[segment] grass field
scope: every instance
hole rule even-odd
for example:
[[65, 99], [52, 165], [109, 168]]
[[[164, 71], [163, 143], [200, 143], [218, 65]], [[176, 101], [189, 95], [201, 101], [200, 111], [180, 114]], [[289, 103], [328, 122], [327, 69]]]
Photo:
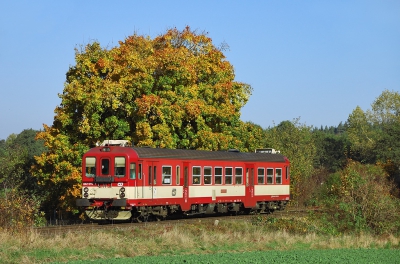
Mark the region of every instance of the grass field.
[[[86, 263], [89, 259], [95, 263], [161, 263], [216, 263], [265, 263], [277, 261], [288, 263], [322, 262], [331, 263], [357, 263], [353, 261], [365, 258], [366, 263], [396, 263], [400, 258], [399, 237], [391, 235], [374, 236], [369, 234], [349, 235], [344, 234], [333, 236], [306, 232], [298, 234], [284, 230], [271, 230], [271, 226], [241, 221], [226, 221], [222, 218], [218, 225], [200, 220], [194, 224], [182, 225], [149, 225], [143, 228], [134, 227], [126, 229], [116, 227], [110, 230], [93, 230], [50, 236], [43, 236], [32, 230], [23, 233], [13, 234], [0, 230], [0, 263]], [[301, 219], [297, 221], [307, 221], [307, 219]]]
[[[162, 256], [144, 256], [132, 258], [125, 258], [101, 260], [97, 260], [89, 263], [101, 263], [124, 264], [133, 263], [137, 264], [176, 263], [222, 264], [245, 263], [288, 263], [286, 264], [326, 263], [398, 263], [400, 258], [400, 250], [386, 249], [334, 249], [330, 250], [299, 250], [277, 251], [265, 251], [234, 253], [222, 253], [194, 255]], [[87, 261], [74, 261], [70, 264], [87, 263]]]

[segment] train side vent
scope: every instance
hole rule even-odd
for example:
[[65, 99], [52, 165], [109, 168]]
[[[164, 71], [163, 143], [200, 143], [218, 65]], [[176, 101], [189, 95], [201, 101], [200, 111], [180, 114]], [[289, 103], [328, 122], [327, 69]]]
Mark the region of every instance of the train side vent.
[[255, 153], [263, 153], [274, 154], [278, 154], [281, 152], [278, 150], [276, 150], [272, 148], [260, 148], [262, 149], [257, 149], [256, 148]]
[[98, 143], [95, 145], [100, 146], [121, 146], [125, 147], [126, 146], [130, 146], [130, 142], [127, 140], [105, 140], [101, 143]]

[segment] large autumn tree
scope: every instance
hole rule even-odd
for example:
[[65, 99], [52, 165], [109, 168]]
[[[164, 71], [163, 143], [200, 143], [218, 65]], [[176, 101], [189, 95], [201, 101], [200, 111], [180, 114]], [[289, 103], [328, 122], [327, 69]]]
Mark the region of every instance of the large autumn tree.
[[118, 46], [110, 49], [102, 48], [99, 42], [91, 43], [76, 51], [75, 58], [77, 64], [69, 68], [63, 93], [59, 95], [61, 103], [55, 110], [53, 126], [44, 126], [44, 131], [38, 134], [38, 138], [43, 139], [48, 151], [37, 158], [38, 165], [32, 171], [47, 192], [48, 206], [66, 208], [71, 208], [74, 198], [79, 195], [81, 155], [91, 146], [106, 139], [129, 139], [134, 145], [167, 148], [204, 149], [211, 150], [234, 148], [236, 140], [234, 130], [243, 125], [240, 119], [240, 110], [248, 100], [252, 88], [247, 84], [235, 81], [233, 66], [227, 61], [223, 53], [224, 46], [219, 48], [213, 45], [212, 40], [204, 33], [199, 34], [187, 27], [183, 30], [170, 29], [165, 33], [153, 39], [135, 34], [119, 42]]

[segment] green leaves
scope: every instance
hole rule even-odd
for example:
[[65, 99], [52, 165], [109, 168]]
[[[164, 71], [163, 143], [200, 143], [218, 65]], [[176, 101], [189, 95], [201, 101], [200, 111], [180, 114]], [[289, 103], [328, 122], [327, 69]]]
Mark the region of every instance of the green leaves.
[[[95, 42], [76, 52], [76, 65], [70, 68], [67, 74], [67, 82], [61, 98], [62, 102], [57, 111], [54, 124], [70, 136], [71, 140], [84, 138], [91, 143], [111, 137], [130, 138], [138, 145], [167, 146], [173, 148], [185, 146], [192, 148], [209, 148], [210, 144], [198, 139], [200, 131], [214, 131], [221, 134], [220, 125], [221, 121], [230, 126], [238, 123], [241, 108], [247, 101], [251, 92], [251, 87], [243, 83], [235, 82], [233, 68], [225, 59], [224, 54], [212, 44], [212, 40], [203, 34], [198, 34], [187, 27], [182, 31], [171, 29], [154, 39], [136, 35], [131, 36], [120, 42], [118, 46], [108, 50], [101, 48], [99, 43]], [[180, 140], [188, 140], [193, 143], [188, 146], [180, 144]], [[173, 145], [163, 143], [166, 139], [172, 140]], [[210, 133], [208, 136], [219, 138], [217, 134]]]
[[377, 162], [381, 164], [393, 164], [395, 168], [400, 166], [400, 161], [397, 157], [397, 146], [400, 139], [399, 134], [400, 114], [400, 94], [397, 92], [392, 92], [385, 90], [371, 105], [371, 110], [364, 111], [358, 106], [349, 117], [347, 123], [347, 130], [348, 138], [351, 144], [352, 158], [364, 163], [373, 163]]
[[382, 168], [375, 165], [366, 165], [356, 162], [351, 161], [339, 174], [332, 175], [325, 185], [328, 190], [327, 194], [335, 198], [334, 202], [327, 206], [329, 210], [336, 212], [336, 219], [331, 219], [341, 232], [346, 231], [353, 230], [357, 232], [370, 231], [380, 234], [384, 233], [389, 234], [398, 230], [399, 214], [399, 200], [393, 196], [394, 184], [389, 182]]
[[11, 134], [6, 141], [1, 153], [0, 158], [0, 182], [5, 190], [9, 189], [13, 189], [21, 185], [23, 180], [23, 176], [25, 172], [24, 167], [28, 160], [28, 149], [24, 146], [16, 143], [17, 135]]

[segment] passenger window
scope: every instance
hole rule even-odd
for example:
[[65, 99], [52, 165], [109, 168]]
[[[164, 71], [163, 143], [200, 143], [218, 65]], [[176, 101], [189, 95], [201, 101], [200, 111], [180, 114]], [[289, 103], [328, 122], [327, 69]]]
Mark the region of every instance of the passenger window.
[[242, 184], [243, 173], [243, 169], [241, 168], [235, 168], [235, 184]]
[[212, 182], [212, 167], [204, 167], [204, 184], [211, 184]]
[[201, 183], [200, 179], [201, 181], [201, 167], [193, 167], [192, 170], [192, 178], [193, 184], [199, 184]]
[[222, 169], [221, 167], [218, 167], [214, 168], [215, 184], [222, 184]]
[[273, 184], [273, 182], [274, 170], [271, 168], [267, 168], [267, 184]]
[[136, 163], [131, 163], [130, 166], [130, 179], [136, 179]]
[[258, 168], [258, 184], [262, 185], [263, 183], [264, 185], [265, 170], [264, 168]]
[[170, 185], [171, 183], [171, 177], [172, 171], [172, 167], [168, 166], [167, 168], [167, 166], [163, 166], [162, 169], [162, 184], [166, 184]]
[[125, 175], [125, 157], [115, 157], [114, 168], [114, 175], [117, 177], [124, 177]]
[[103, 159], [101, 160], [102, 168], [101, 166], [102, 170], [101, 168], [102, 175], [108, 175], [110, 174], [109, 171], [110, 168], [109, 167], [110, 162], [109, 159]]
[[225, 168], [225, 184], [232, 184], [232, 177], [233, 169], [231, 168]]
[[86, 157], [86, 165], [85, 171], [86, 177], [94, 177], [96, 174], [96, 158], [94, 157]]
[[276, 171], [276, 184], [282, 184], [282, 170], [281, 168], [277, 168]]

